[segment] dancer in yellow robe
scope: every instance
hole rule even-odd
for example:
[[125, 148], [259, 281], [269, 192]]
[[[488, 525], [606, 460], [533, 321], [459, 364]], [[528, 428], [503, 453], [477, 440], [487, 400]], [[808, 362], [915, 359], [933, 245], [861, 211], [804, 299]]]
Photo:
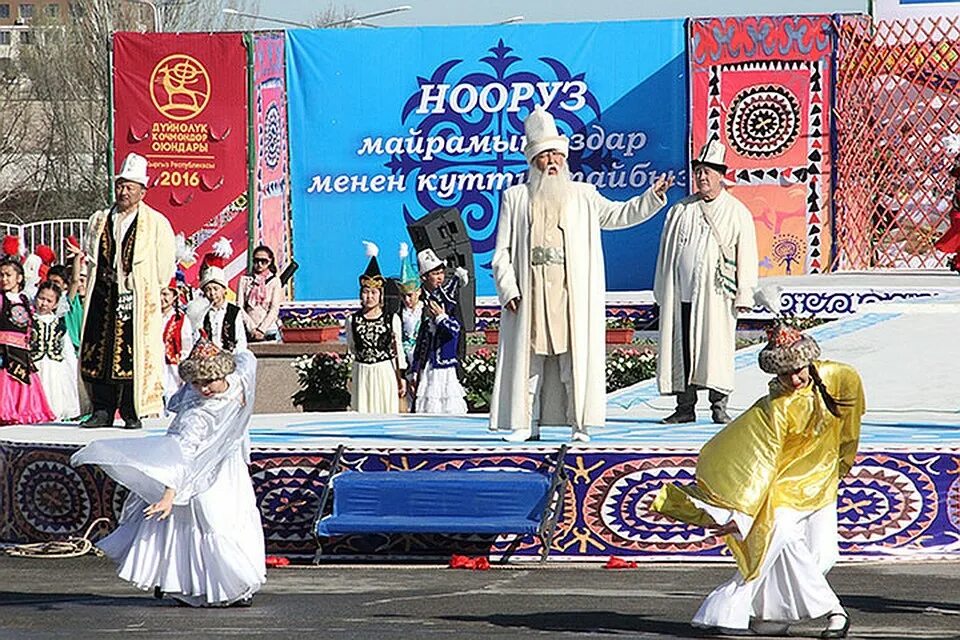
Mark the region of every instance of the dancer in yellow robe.
[[709, 440], [700, 451], [694, 486], [665, 485], [651, 508], [672, 518], [706, 528], [724, 537], [737, 562], [738, 574], [709, 595], [694, 618], [694, 626], [730, 631], [785, 632], [788, 624], [827, 615], [823, 638], [845, 638], [850, 620], [824, 576], [838, 558], [836, 511], [838, 484], [854, 464], [865, 401], [860, 377], [850, 365], [818, 360], [821, 351], [815, 340], [783, 322], [769, 330], [769, 342], [759, 355], [761, 369], [777, 376], [769, 384], [769, 393]]

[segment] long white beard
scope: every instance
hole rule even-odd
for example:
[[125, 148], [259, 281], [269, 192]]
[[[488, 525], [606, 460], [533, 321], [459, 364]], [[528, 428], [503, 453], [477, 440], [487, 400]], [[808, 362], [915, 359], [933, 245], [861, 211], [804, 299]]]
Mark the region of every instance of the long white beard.
[[551, 209], [560, 208], [573, 194], [573, 182], [568, 168], [564, 164], [555, 175], [546, 174], [535, 167], [530, 167], [528, 186], [530, 191], [531, 201], [534, 206], [541, 206]]

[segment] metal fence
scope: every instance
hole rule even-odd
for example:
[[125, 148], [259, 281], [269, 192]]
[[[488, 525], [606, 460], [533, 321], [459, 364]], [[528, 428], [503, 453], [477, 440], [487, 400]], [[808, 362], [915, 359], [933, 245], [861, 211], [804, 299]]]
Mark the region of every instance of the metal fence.
[[837, 151], [835, 201], [836, 249], [832, 268], [843, 270], [889, 268], [912, 269], [944, 267], [947, 256], [933, 249], [932, 244], [948, 226], [952, 183], [948, 173], [952, 160], [944, 151], [942, 139], [948, 134], [960, 132], [960, 19], [947, 18], [875, 23], [865, 16], [843, 16], [837, 24], [838, 46], [835, 119]]
[[81, 241], [87, 225], [87, 219], [59, 219], [40, 221], [21, 225], [0, 223], [0, 235], [16, 235], [20, 237], [22, 245], [28, 252], [40, 244], [45, 244], [54, 249], [58, 262], [63, 264], [66, 260], [66, 241], [68, 237], [72, 236]]

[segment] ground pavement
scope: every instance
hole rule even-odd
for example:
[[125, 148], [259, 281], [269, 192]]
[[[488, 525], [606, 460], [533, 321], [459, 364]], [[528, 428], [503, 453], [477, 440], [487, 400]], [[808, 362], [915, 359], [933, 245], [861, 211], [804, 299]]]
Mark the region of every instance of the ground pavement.
[[[151, 598], [116, 578], [109, 560], [90, 557], [61, 560], [0, 558], [0, 640], [54, 638], [274, 638], [279, 639], [512, 638], [675, 638], [698, 637], [688, 621], [707, 592], [731, 574], [733, 565], [647, 564], [635, 570], [607, 571], [596, 565], [548, 564], [545, 568], [524, 566], [480, 572], [452, 570], [434, 566], [299, 567], [270, 570], [267, 584], [250, 609], [194, 610]], [[960, 563], [899, 563], [847, 564], [834, 569], [829, 578], [850, 612], [853, 623], [851, 638], [900, 640], [910, 638], [939, 639], [960, 638]], [[806, 624], [791, 630], [794, 637], [817, 637], [821, 624]]]

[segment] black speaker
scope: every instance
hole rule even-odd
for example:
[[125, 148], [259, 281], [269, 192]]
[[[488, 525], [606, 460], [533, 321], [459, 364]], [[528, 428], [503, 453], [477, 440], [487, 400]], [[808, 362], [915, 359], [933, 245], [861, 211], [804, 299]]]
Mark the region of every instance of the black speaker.
[[292, 259], [287, 267], [280, 273], [279, 277], [281, 285], [285, 286], [293, 276], [299, 267], [298, 263]]
[[469, 243], [469, 239], [459, 211], [455, 208], [439, 208], [408, 225], [408, 231], [417, 252], [430, 247], [439, 253], [439, 248], [449, 245]]
[[402, 291], [399, 278], [386, 278], [383, 291], [383, 306], [386, 317], [390, 318], [399, 312], [402, 304]]
[[[461, 216], [459, 210], [454, 208], [440, 208], [407, 226], [416, 253], [430, 247], [447, 266], [447, 278], [454, 277], [453, 271], [457, 266], [466, 269], [469, 275], [468, 285], [460, 287], [458, 303], [461, 314], [460, 320], [465, 332], [475, 331], [475, 299], [476, 284], [472, 246]], [[460, 342], [465, 345], [465, 339]]]

